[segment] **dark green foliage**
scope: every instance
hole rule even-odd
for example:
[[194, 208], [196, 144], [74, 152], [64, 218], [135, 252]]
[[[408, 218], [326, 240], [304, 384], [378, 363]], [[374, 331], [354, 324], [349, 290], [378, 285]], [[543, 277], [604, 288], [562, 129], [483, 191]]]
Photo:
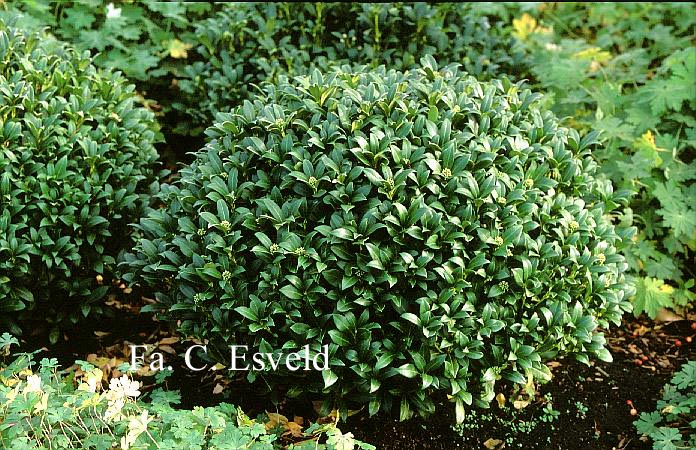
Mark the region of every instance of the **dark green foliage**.
[[[21, 32], [0, 22], [0, 315], [5, 325], [10, 311], [22, 310], [24, 318], [42, 318], [57, 323], [68, 317], [72, 320], [99, 309], [97, 302], [107, 291], [116, 256], [128, 240], [128, 224], [137, 221], [143, 208], [148, 202], [148, 186], [156, 180], [154, 164], [157, 156], [152, 144], [154, 137], [152, 115], [143, 109], [134, 107], [135, 93], [120, 75], [94, 68], [88, 56], [77, 53], [45, 35]], [[98, 273], [104, 277], [104, 285], [98, 287], [95, 277]]]
[[[59, 1], [49, 0], [23, 0], [11, 2], [0, 3], [0, 17], [15, 19], [17, 27], [34, 30], [46, 27], [51, 34], [66, 42], [79, 51], [89, 51], [96, 66], [120, 71], [133, 83], [141, 96], [138, 101], [157, 114], [164, 136], [169, 137], [177, 119], [172, 113], [171, 102], [180, 94], [175, 84], [196, 52], [192, 50], [197, 41], [194, 29], [196, 25], [219, 9], [220, 5], [205, 2], [145, 1], [147, 2], [87, 0]], [[180, 148], [177, 140], [173, 138], [159, 148], [166, 158], [169, 147]]]
[[214, 16], [197, 24], [196, 33], [198, 41], [196, 61], [187, 67], [179, 82], [181, 92], [173, 106], [182, 115], [177, 122], [181, 133], [199, 133], [212, 122], [217, 112], [228, 112], [231, 107], [239, 105], [255, 91], [255, 86], [263, 80], [274, 81], [281, 75], [307, 74], [314, 66], [322, 69], [347, 63], [354, 64], [383, 65], [400, 71], [414, 67], [422, 56], [433, 53], [441, 62], [457, 62], [472, 75], [487, 78], [495, 74], [513, 72], [522, 61], [520, 53], [513, 48], [513, 40], [503, 32], [502, 23], [489, 23], [482, 5], [408, 3], [365, 4], [357, 3], [260, 3], [256, 4], [227, 4]]
[[505, 80], [483, 84], [451, 67], [438, 70], [432, 58], [425, 58], [423, 68], [405, 74], [380, 68], [374, 71], [318, 73], [265, 85], [264, 93], [243, 104], [206, 132], [210, 140], [174, 186], [163, 186], [160, 198], [165, 206], [140, 222], [146, 236], [127, 259], [134, 280], [157, 288], [158, 308], [166, 319], [180, 320], [180, 332], [211, 341], [222, 361], [229, 363], [228, 344], [245, 344], [265, 352], [296, 351], [309, 342], [314, 353], [320, 344], [330, 344], [331, 371], [298, 373], [276, 372], [264, 374], [264, 383], [289, 385], [291, 393], [322, 393], [343, 408], [348, 402], [369, 403], [370, 414], [399, 407], [402, 418], [434, 411], [433, 393], [450, 393], [460, 418], [466, 402], [488, 403], [493, 397], [496, 380], [503, 378], [519, 383], [551, 376], [543, 361], [562, 354], [609, 359], [602, 335], [595, 328], [618, 324], [627, 304], [623, 273], [627, 265], [614, 247], [631, 232], [617, 232], [603, 217], [605, 206], [617, 207], [610, 185], [593, 179], [596, 166], [588, 154], [596, 136], [559, 127], [553, 115], [537, 108], [537, 96]]
[[513, 42], [499, 17], [506, 16], [507, 10], [491, 5], [400, 3], [374, 4], [342, 3], [234, 3], [174, 2], [115, 2], [110, 4], [96, 0], [81, 0], [58, 2], [47, 0], [29, 0], [0, 6], [0, 15], [20, 15], [21, 26], [31, 28], [48, 27], [50, 32], [81, 50], [90, 50], [97, 66], [117, 69], [134, 82], [147, 100], [147, 105], [158, 112], [164, 133], [197, 136], [212, 123], [217, 112], [228, 112], [255, 91], [254, 86], [264, 80], [274, 81], [281, 74], [305, 74], [314, 67], [326, 68], [347, 63], [386, 65], [391, 68], [406, 69], [414, 66], [424, 54], [434, 54], [442, 61], [459, 63], [472, 74], [485, 77], [500, 73], [512, 73], [523, 63], [522, 54], [513, 48]]
[[471, 74], [489, 77], [500, 72], [509, 73], [522, 63], [521, 53], [513, 49], [513, 41], [503, 29], [504, 23], [487, 18], [489, 8], [482, 5], [413, 3], [409, 4], [307, 3], [245, 3], [211, 4], [199, 2], [171, 2], [115, 3], [110, 7], [97, 0], [79, 0], [68, 2], [53, 2], [49, 0], [29, 0], [11, 4], [10, 13], [22, 12], [22, 25], [26, 27], [46, 26], [58, 37], [69, 41], [78, 48], [92, 53], [98, 66], [116, 68], [135, 81], [147, 98], [155, 100], [166, 114], [163, 120], [164, 133], [199, 134], [213, 122], [216, 113], [238, 105], [254, 91], [254, 85], [264, 80], [272, 81], [282, 74], [305, 74], [314, 67], [326, 68], [348, 62], [374, 65], [385, 64], [394, 69], [406, 69], [414, 66], [424, 54], [433, 54], [443, 61], [459, 62]]

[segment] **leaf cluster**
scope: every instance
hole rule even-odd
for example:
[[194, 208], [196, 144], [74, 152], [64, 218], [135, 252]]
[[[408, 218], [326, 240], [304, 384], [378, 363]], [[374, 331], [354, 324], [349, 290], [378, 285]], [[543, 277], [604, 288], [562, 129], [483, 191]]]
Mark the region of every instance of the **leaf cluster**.
[[420, 3], [409, 4], [397, 3], [371, 4], [349, 3], [291, 3], [271, 4], [225, 4], [217, 14], [197, 24], [196, 60], [186, 67], [179, 82], [180, 94], [173, 107], [181, 113], [178, 124], [184, 132], [199, 132], [211, 124], [217, 112], [226, 112], [245, 101], [261, 81], [276, 81], [279, 76], [305, 74], [314, 68], [326, 69], [345, 64], [365, 64], [375, 67], [382, 64], [400, 71], [415, 67], [422, 56], [433, 53], [442, 61], [459, 63], [469, 73], [486, 79], [499, 73], [508, 73], [521, 63], [521, 54], [514, 51], [511, 38], [503, 33], [502, 22], [490, 21], [479, 6], [446, 3], [435, 5]]
[[152, 106], [163, 113], [162, 121], [165, 134], [199, 134], [213, 122], [216, 113], [238, 105], [254, 91], [253, 86], [265, 80], [274, 81], [281, 74], [303, 74], [315, 67], [325, 68], [346, 63], [385, 65], [398, 69], [413, 68], [424, 54], [438, 54], [440, 59], [459, 63], [472, 74], [487, 78], [500, 72], [507, 73], [522, 63], [521, 53], [514, 51], [511, 39], [503, 29], [504, 23], [482, 6], [465, 6], [448, 3], [436, 5], [421, 3], [410, 4], [306, 3], [260, 3], [212, 4], [200, 2], [114, 2], [109, 5], [97, 0], [79, 0], [67, 2], [53, 2], [49, 0], [30, 0], [9, 5], [4, 15], [19, 16], [19, 25], [25, 28], [47, 27], [58, 38], [68, 41], [80, 50], [90, 50], [97, 66], [117, 69], [133, 80]]
[[193, 34], [193, 23], [207, 16], [217, 8], [213, 4], [202, 2], [117, 2], [108, 3], [97, 0], [81, 0], [58, 2], [47, 0], [30, 0], [14, 3], [2, 14], [15, 17], [17, 27], [28, 29], [47, 27], [58, 38], [68, 42], [81, 51], [90, 51], [97, 66], [119, 70], [130, 79], [137, 81], [140, 89], [146, 91], [166, 89], [172, 78], [178, 76], [186, 62], [187, 52], [196, 40]]

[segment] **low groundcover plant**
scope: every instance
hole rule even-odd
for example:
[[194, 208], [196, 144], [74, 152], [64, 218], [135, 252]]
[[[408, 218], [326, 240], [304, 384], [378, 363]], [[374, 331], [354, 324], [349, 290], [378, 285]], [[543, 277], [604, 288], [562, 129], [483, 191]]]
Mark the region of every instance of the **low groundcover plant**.
[[545, 360], [570, 353], [585, 362], [590, 357], [611, 359], [597, 328], [619, 323], [623, 311], [630, 309], [624, 277], [626, 263], [616, 248], [632, 231], [615, 229], [603, 216], [620, 200], [609, 184], [593, 178], [596, 166], [589, 153], [596, 136], [560, 127], [552, 113], [538, 109], [536, 95], [505, 79], [482, 83], [450, 66], [441, 68], [428, 56], [420, 69], [403, 73], [389, 70], [317, 72], [263, 86], [263, 92], [229, 114], [206, 132], [210, 140], [175, 184], [163, 186], [159, 197], [164, 206], [139, 223], [145, 237], [127, 259], [131, 280], [156, 288], [160, 316], [177, 322], [183, 334], [207, 340], [224, 362], [228, 344], [245, 344], [264, 352], [298, 350], [308, 343], [314, 353], [324, 344], [329, 344], [330, 371], [248, 373], [249, 380], [263, 378], [270, 387], [288, 386], [289, 394], [316, 393], [344, 408], [353, 403], [368, 404], [370, 414], [397, 407], [402, 418], [434, 412], [437, 393], [447, 394], [461, 419], [465, 404], [488, 404], [500, 378], [518, 383], [551, 378]]
[[[283, 445], [279, 436], [283, 431], [270, 426], [271, 422], [250, 418], [238, 408], [225, 403], [212, 407], [196, 407], [191, 410], [175, 408], [181, 398], [176, 391], [167, 391], [157, 388], [147, 395], [142, 392], [140, 383], [126, 375], [111, 378], [101, 370], [83, 361], [78, 361], [82, 367], [76, 372], [65, 373], [59, 370], [56, 359], [44, 358], [36, 364], [33, 353], [15, 354], [9, 364], [2, 364], [2, 358], [18, 341], [5, 332], [0, 338], [0, 448], [16, 450], [41, 449], [150, 449], [269, 450], [285, 448], [297, 450], [305, 449], [348, 450], [355, 448], [374, 450], [373, 446], [355, 440], [351, 433], [342, 433], [333, 422], [313, 425], [298, 435], [302, 440], [296, 444]], [[319, 437], [325, 437], [326, 444], [318, 444]]]
[[671, 450], [692, 448], [696, 447], [696, 361], [687, 361], [679, 371], [675, 373], [670, 382], [664, 386], [663, 397], [657, 403], [656, 411], [650, 412], [643, 412], [635, 423], [638, 433], [648, 437], [653, 441], [653, 450]]

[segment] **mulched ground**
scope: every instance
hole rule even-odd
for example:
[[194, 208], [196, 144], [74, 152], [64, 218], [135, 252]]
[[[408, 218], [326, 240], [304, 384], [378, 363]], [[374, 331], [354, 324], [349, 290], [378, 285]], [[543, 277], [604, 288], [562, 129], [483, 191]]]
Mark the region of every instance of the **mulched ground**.
[[[505, 400], [505, 410], [495, 404], [490, 410], [477, 411], [478, 419], [467, 420], [467, 430], [457, 434], [450, 426], [453, 421], [453, 407], [449, 404], [439, 405], [437, 415], [426, 420], [420, 419], [403, 422], [381, 415], [370, 418], [360, 412], [340, 427], [344, 431], [352, 431], [357, 438], [384, 450], [510, 448], [579, 450], [650, 449], [651, 445], [638, 439], [633, 425], [632, 405], [638, 413], [653, 410], [662, 388], [676, 370], [688, 359], [696, 359], [696, 342], [687, 342], [687, 337], [696, 339], [696, 332], [690, 327], [694, 319], [655, 323], [628, 317], [622, 327], [610, 331], [606, 337], [614, 359], [613, 363], [593, 362], [589, 367], [569, 358], [549, 363], [554, 377], [551, 382], [541, 386], [537, 398], [520, 411], [510, 406], [514, 398]], [[183, 368], [182, 356], [185, 348], [166, 327], [138, 314], [136, 309], [113, 300], [113, 306], [119, 308], [118, 318], [87, 322], [77, 330], [65, 334], [60, 342], [49, 347], [41, 356], [56, 357], [65, 368], [77, 359], [86, 359], [107, 370], [114, 370], [120, 363], [129, 359], [129, 344], [158, 343], [161, 351], [172, 354], [169, 361], [175, 366], [174, 374], [167, 379], [167, 388], [181, 390], [183, 407], [190, 408], [195, 405], [209, 406], [225, 401], [239, 405], [252, 416], [262, 412], [272, 404], [244, 383], [229, 382], [213, 372], [195, 373]], [[300, 416], [315, 422], [318, 418], [310, 403], [282, 401], [275, 411], [291, 419]], [[22, 348], [26, 350], [39, 348], [48, 342], [44, 330], [37, 330], [33, 336], [24, 336]], [[550, 403], [556, 412], [556, 419], [548, 421], [550, 414], [544, 410]], [[144, 379], [145, 391], [151, 377]]]
[[[452, 431], [448, 425], [449, 416], [439, 416], [426, 421], [400, 423], [389, 419], [358, 419], [349, 424], [357, 438], [366, 440], [385, 450], [476, 448], [509, 448], [578, 450], [651, 449], [651, 445], [640, 440], [634, 429], [629, 399], [638, 413], [654, 410], [663, 386], [686, 360], [696, 358], [696, 342], [689, 343], [684, 339], [688, 336], [696, 338], [696, 332], [690, 328], [691, 321], [683, 320], [669, 323], [655, 324], [644, 321], [627, 321], [622, 327], [607, 334], [607, 340], [614, 358], [614, 363], [594, 362], [590, 367], [573, 360], [561, 360], [552, 365], [553, 380], [540, 388], [540, 397], [551, 393], [553, 408], [561, 413], [553, 423], [539, 422], [537, 418], [544, 413], [540, 404], [527, 406], [515, 420], [528, 422], [536, 417], [539, 424], [528, 434], [516, 433], [513, 444], [503, 447], [495, 441], [503, 441], [511, 434], [509, 425], [512, 421], [502, 424], [489, 423], [461, 436]], [[584, 414], [579, 412], [575, 402], [580, 402], [588, 411]], [[502, 412], [494, 405], [490, 411], [499, 417]], [[677, 340], [681, 341], [681, 346], [674, 345]]]

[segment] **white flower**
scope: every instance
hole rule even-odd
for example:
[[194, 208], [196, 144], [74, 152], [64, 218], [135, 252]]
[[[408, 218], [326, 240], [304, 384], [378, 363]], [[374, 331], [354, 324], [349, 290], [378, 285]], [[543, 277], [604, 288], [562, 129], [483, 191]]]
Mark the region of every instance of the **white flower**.
[[558, 51], [562, 48], [561, 47], [553, 43], [546, 43], [545, 48], [550, 51]]
[[148, 410], [143, 410], [140, 416], [129, 417], [128, 430], [126, 436], [121, 438], [121, 447], [125, 450], [129, 449], [130, 447], [137, 439], [141, 434], [147, 431], [147, 428], [152, 419], [148, 418]]
[[27, 377], [27, 384], [23, 391], [23, 395], [31, 392], [42, 392], [41, 385], [41, 379], [39, 375], [31, 375]]
[[113, 392], [119, 397], [132, 397], [134, 398], [140, 395], [139, 386], [139, 382], [129, 379], [127, 375], [123, 375], [122, 377], [118, 378], [112, 378], [110, 381], [109, 390]]
[[36, 413], [47, 410], [48, 404], [48, 398], [49, 394], [45, 392], [43, 392], [40, 400], [34, 407], [34, 412]]
[[104, 413], [103, 418], [106, 422], [112, 421], [116, 421], [120, 420], [122, 416], [121, 412], [125, 404], [125, 400], [122, 398], [116, 398], [109, 400], [107, 407]]
[[107, 12], [106, 13], [106, 17], [109, 18], [117, 18], [121, 16], [121, 13], [122, 9], [120, 8], [115, 8], [113, 3], [109, 3], [106, 7]]
[[78, 386], [78, 390], [87, 391], [92, 393], [96, 393], [97, 385], [101, 380], [103, 376], [101, 369], [95, 368], [85, 373], [83, 380], [85, 381]]

